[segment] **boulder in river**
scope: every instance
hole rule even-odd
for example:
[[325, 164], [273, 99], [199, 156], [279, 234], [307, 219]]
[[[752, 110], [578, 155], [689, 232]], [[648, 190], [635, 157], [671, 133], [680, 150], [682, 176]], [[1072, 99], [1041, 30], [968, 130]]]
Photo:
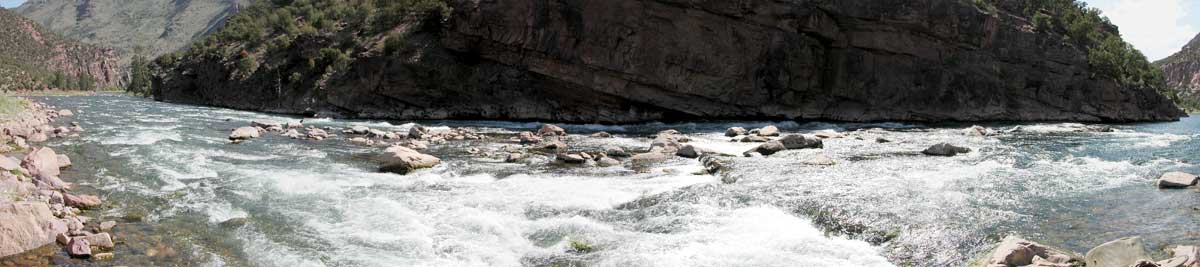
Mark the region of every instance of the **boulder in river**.
[[301, 122], [295, 121], [288, 121], [284, 126], [285, 128], [290, 129], [295, 129], [304, 128], [304, 126]]
[[736, 137], [741, 135], [745, 135], [747, 134], [747, 130], [745, 128], [741, 127], [731, 127], [726, 130], [725, 135], [725, 136], [730, 137]]
[[409, 129], [408, 133], [408, 137], [411, 139], [422, 139], [428, 136], [429, 136], [429, 132], [425, 127], [418, 125], [414, 125]]
[[747, 135], [740, 139], [739, 142], [749, 143], [750, 142], [755, 142], [759, 143], [771, 141], [769, 138], [761, 136], [751, 135]]
[[414, 170], [433, 167], [441, 163], [440, 159], [431, 155], [423, 154], [415, 150], [401, 146], [393, 146], [386, 149], [380, 158], [381, 163], [380, 171], [402, 174], [406, 174]]
[[783, 151], [787, 149], [782, 142], [778, 141], [771, 141], [763, 144], [742, 154], [748, 157], [752, 155], [753, 153], [757, 153], [765, 156], [774, 154], [778, 152]]
[[235, 141], [247, 140], [249, 139], [261, 137], [261, 133], [258, 127], [241, 127], [236, 129], [229, 135], [229, 139]]
[[779, 140], [784, 146], [787, 149], [806, 149], [823, 148], [823, 141], [819, 139], [815, 138], [809, 138], [805, 136], [793, 134], [784, 137]]
[[541, 136], [566, 136], [566, 130], [554, 124], [545, 124], [538, 130], [537, 134]]
[[757, 135], [762, 136], [778, 136], [780, 135], [780, 131], [777, 126], [772, 125], [768, 125], [757, 130]]
[[606, 157], [601, 157], [597, 159], [596, 160], [597, 165], [601, 167], [608, 167], [621, 165], [621, 162], [618, 160], [610, 157], [604, 156]]
[[992, 131], [990, 129], [978, 125], [974, 125], [974, 126], [966, 128], [960, 131], [962, 134], [968, 136], [986, 136], [991, 135]]
[[983, 262], [983, 267], [1035, 266], [1072, 266], [1079, 263], [1080, 259], [1070, 253], [1013, 236], [1009, 236], [1002, 241]]
[[958, 154], [971, 152], [971, 149], [963, 147], [956, 146], [946, 143], [941, 143], [932, 146], [922, 151], [922, 154], [934, 156], [955, 156]]
[[281, 123], [272, 121], [260, 121], [256, 120], [251, 122], [251, 126], [258, 127], [263, 129], [276, 128], [282, 128], [283, 126]]
[[543, 139], [532, 132], [526, 131], [518, 134], [518, 137], [521, 144], [536, 144], [541, 142], [542, 140]]
[[598, 132], [591, 135], [591, 137], [596, 138], [611, 138], [612, 136], [612, 134], [605, 132], [601, 131], [603, 132]]
[[308, 138], [316, 140], [321, 140], [329, 137], [329, 134], [324, 130], [317, 128], [310, 128], [306, 130], [306, 134], [305, 134]]
[[561, 163], [572, 164], [582, 164], [587, 162], [587, 157], [581, 154], [577, 153], [558, 153], [555, 160]]
[[665, 153], [675, 153], [682, 147], [681, 143], [686, 142], [688, 139], [679, 132], [675, 130], [664, 130], [657, 134], [651, 144], [651, 149], [660, 149]]
[[71, 110], [67, 109], [62, 109], [57, 112], [58, 115], [63, 117], [67, 117], [74, 116], [74, 114]]
[[1191, 186], [1196, 185], [1198, 180], [1197, 176], [1192, 174], [1181, 172], [1170, 172], [1163, 174], [1154, 184], [1160, 188], [1185, 188]]
[[1086, 253], [1085, 258], [1086, 267], [1127, 267], [1135, 263], [1140, 260], [1147, 260], [1152, 258], [1145, 249], [1141, 237], [1127, 237], [1105, 243], [1092, 249]]
[[604, 147], [605, 153], [607, 156], [616, 157], [628, 157], [632, 156], [631, 154], [622, 148], [618, 146], [611, 145], [609, 146]]
[[696, 147], [692, 145], [683, 145], [676, 153], [677, 156], [688, 158], [697, 158], [703, 155], [707, 154], [714, 153], [713, 151], [707, 149]]
[[354, 134], [363, 135], [367, 134], [370, 130], [370, 128], [365, 126], [353, 126], [349, 129], [344, 131], [344, 133]]

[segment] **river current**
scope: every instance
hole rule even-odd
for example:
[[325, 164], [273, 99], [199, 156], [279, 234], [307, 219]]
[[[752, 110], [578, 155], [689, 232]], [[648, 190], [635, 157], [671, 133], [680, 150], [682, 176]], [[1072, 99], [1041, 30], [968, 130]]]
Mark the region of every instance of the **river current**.
[[[848, 138], [827, 139], [823, 150], [792, 150], [764, 158], [730, 158], [730, 173], [738, 182], [722, 184], [721, 177], [699, 173], [700, 162], [680, 157], [647, 170], [560, 166], [546, 156], [527, 164], [504, 163], [502, 153], [490, 157], [465, 153], [471, 147], [491, 153], [516, 144], [507, 140], [520, 131], [536, 129], [540, 123], [479, 121], [418, 121], [426, 127], [467, 127], [488, 135], [490, 139], [434, 145], [428, 153], [443, 158], [442, 166], [405, 175], [379, 173], [373, 157], [383, 149], [352, 145], [344, 135], [323, 141], [294, 140], [272, 134], [235, 145], [225, 139], [231, 130], [255, 120], [300, 121], [299, 117], [162, 103], [127, 96], [103, 95], [83, 97], [43, 97], [36, 100], [75, 111], [86, 133], [47, 144], [72, 157], [76, 165], [64, 173], [64, 179], [81, 184], [79, 191], [101, 195], [107, 202], [105, 208], [87, 215], [121, 222], [114, 230], [119, 242], [114, 261], [84, 263], [91, 265], [158, 266], [870, 266], [965, 266], [1008, 234], [1079, 252], [1119, 237], [1141, 235], [1153, 251], [1170, 244], [1200, 244], [1200, 193], [1193, 190], [1160, 190], [1151, 185], [1163, 171], [1199, 172], [1200, 118], [1170, 123], [1115, 125], [1115, 132], [1080, 132], [1082, 125], [1066, 123], [984, 125], [1000, 133], [992, 136], [966, 136], [960, 130], [971, 125], [876, 124], [773, 122], [787, 133], [845, 132]], [[628, 125], [562, 125], [572, 136], [571, 147], [589, 152], [611, 144], [638, 152], [648, 148], [654, 132], [674, 128], [688, 135], [694, 145], [736, 155], [757, 145], [731, 142], [722, 134], [728, 126], [761, 127], [772, 122], [708, 122]], [[343, 128], [359, 125], [390, 131], [407, 131], [412, 122], [323, 119], [307, 118], [307, 126]], [[974, 152], [956, 157], [920, 156], [920, 150], [942, 141], [970, 147]], [[832, 166], [806, 166], [799, 162], [821, 153], [839, 162]], [[587, 137], [598, 130], [613, 133], [615, 138]]]

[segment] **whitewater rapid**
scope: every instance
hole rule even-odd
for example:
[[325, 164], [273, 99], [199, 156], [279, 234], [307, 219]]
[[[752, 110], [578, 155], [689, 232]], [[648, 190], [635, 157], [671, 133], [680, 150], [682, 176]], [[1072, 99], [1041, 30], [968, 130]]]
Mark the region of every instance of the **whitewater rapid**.
[[[735, 156], [755, 145], [731, 142], [721, 134], [727, 126], [759, 127], [774, 123], [790, 133], [853, 132], [853, 137], [826, 140], [825, 149], [788, 151], [768, 158], [732, 158], [731, 167], [739, 182], [725, 185], [717, 175], [697, 174], [701, 167], [698, 161], [679, 158], [647, 170], [566, 167], [550, 164], [551, 157], [526, 165], [461, 152], [469, 147], [495, 152], [512, 145], [503, 137], [538, 127], [540, 123], [451, 121], [417, 122], [425, 127], [466, 127], [498, 138], [452, 143], [429, 150], [447, 163], [407, 175], [378, 173], [372, 158], [380, 149], [352, 145], [341, 137], [319, 142], [269, 136], [234, 146], [224, 139], [230, 130], [255, 120], [300, 121], [310, 126], [343, 128], [360, 125], [390, 131], [405, 131], [415, 123], [295, 117], [162, 103], [121, 96], [44, 98], [58, 107], [75, 109], [87, 133], [56, 145], [82, 163], [73, 169], [78, 182], [106, 197], [114, 206], [98, 216], [128, 219], [127, 225], [115, 230], [130, 241], [118, 249], [117, 265], [250, 266], [924, 266], [962, 266], [1009, 233], [1075, 249], [1089, 247], [1117, 235], [1140, 234], [1155, 242], [1196, 243], [1196, 237], [1169, 235], [1197, 216], [1181, 203], [1195, 203], [1197, 195], [1144, 189], [1159, 173], [1169, 170], [1195, 170], [1196, 156], [1179, 147], [1195, 147], [1197, 122], [1120, 126], [1112, 133], [1077, 133], [1079, 125], [1056, 123], [1022, 125], [1019, 132], [985, 136], [963, 136], [961, 127], [896, 123], [860, 124], [773, 122], [742, 122], [621, 125], [564, 125], [568, 132], [580, 134], [571, 146], [592, 149], [614, 144], [631, 151], [648, 149], [650, 134], [665, 129], [678, 129], [693, 139], [692, 144]], [[942, 141], [971, 147], [977, 151], [953, 158], [925, 157], [915, 152]], [[1180, 212], [1151, 226], [1126, 224], [1149, 212]], [[1113, 196], [1133, 194], [1146, 197], [1108, 214], [1095, 209], [1125, 200]], [[835, 166], [805, 166], [798, 162], [821, 154], [838, 161]], [[616, 134], [610, 139], [584, 137], [598, 130]], [[593, 251], [574, 251], [572, 243], [587, 244]], [[1016, 125], [988, 125], [1001, 132]], [[876, 138], [888, 138], [892, 143], [875, 143]], [[179, 253], [164, 258], [167, 248]]]

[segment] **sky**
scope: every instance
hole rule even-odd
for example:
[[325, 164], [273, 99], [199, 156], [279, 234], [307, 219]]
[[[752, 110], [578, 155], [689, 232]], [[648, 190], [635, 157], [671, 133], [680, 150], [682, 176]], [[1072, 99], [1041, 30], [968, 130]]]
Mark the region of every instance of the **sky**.
[[18, 6], [22, 3], [26, 1], [24, 0], [0, 0], [0, 6], [7, 8], [10, 8]]
[[[1091, 6], [1101, 9], [1121, 30], [1124, 39], [1140, 50], [1152, 61], [1164, 58], [1178, 51], [1200, 31], [1200, 1], [1194, 0], [1083, 0]], [[0, 0], [0, 6], [9, 8], [18, 6], [26, 0]]]
[[1141, 51], [1152, 61], [1164, 58], [1178, 51], [1200, 31], [1200, 1], [1194, 0], [1085, 0], [1090, 6], [1098, 8], [1116, 25], [1120, 28], [1123, 38]]

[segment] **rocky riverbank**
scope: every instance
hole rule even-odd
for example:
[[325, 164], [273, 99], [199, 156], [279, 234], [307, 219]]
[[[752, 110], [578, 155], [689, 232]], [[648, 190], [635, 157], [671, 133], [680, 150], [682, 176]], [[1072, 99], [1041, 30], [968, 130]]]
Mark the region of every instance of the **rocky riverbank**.
[[[28, 102], [25, 111], [0, 119], [0, 206], [0, 229], [0, 265], [15, 266], [48, 265], [52, 262], [64, 262], [69, 258], [104, 260], [113, 258], [111, 251], [115, 245], [113, 236], [108, 232], [117, 224], [113, 221], [105, 221], [83, 215], [84, 211], [101, 207], [103, 200], [97, 196], [72, 193], [73, 184], [60, 179], [61, 169], [70, 168], [73, 164], [68, 156], [59, 154], [43, 144], [55, 138], [68, 138], [77, 136], [84, 131], [77, 123], [69, 122], [74, 112], [64, 109], [59, 110], [36, 102]], [[42, 253], [25, 253], [34, 249], [59, 246], [63, 248], [48, 260]]]

